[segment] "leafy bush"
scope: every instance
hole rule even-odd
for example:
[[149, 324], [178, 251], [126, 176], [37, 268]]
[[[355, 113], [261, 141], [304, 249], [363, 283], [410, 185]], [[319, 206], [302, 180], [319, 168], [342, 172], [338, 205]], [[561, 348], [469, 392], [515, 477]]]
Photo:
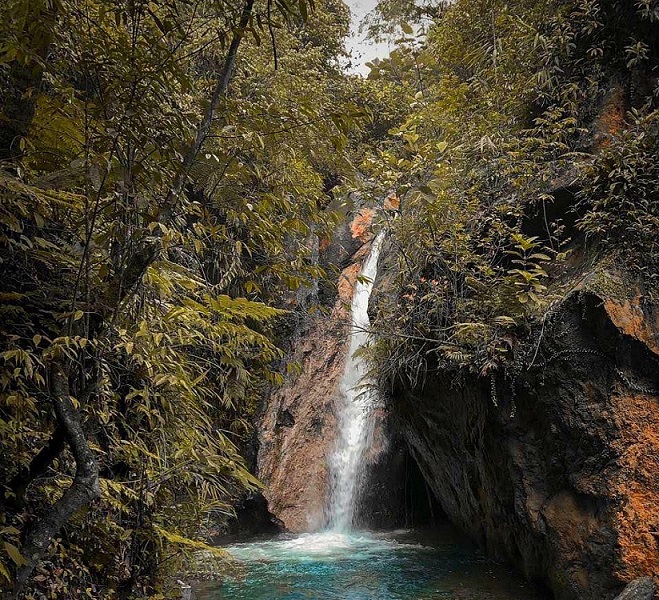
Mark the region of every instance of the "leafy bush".
[[[377, 81], [397, 82], [397, 91], [408, 99], [409, 112], [365, 162], [364, 169], [383, 184], [382, 195], [393, 189], [401, 199], [400, 217], [388, 224], [393, 251], [398, 255], [393, 299], [379, 298], [374, 326], [381, 339], [373, 352], [385, 387], [401, 377], [417, 385], [427, 368], [469, 369], [482, 375], [498, 370], [521, 369], [530, 335], [556, 297], [567, 266], [562, 262], [584, 231], [607, 254], [621, 256], [631, 265], [639, 265], [648, 281], [654, 276], [648, 265], [657, 259], [657, 134], [656, 115], [659, 54], [656, 35], [657, 2], [635, 3], [581, 0], [532, 2], [486, 2], [482, 0], [460, 0], [445, 7], [424, 39], [405, 36], [390, 60], [374, 62], [372, 76]], [[548, 219], [546, 207], [566, 188], [581, 189], [575, 200]]]
[[624, 130], [608, 137], [590, 162], [582, 167], [583, 188], [579, 195], [580, 209], [585, 213], [579, 222], [580, 228], [588, 234], [602, 241], [606, 250], [617, 252], [630, 267], [643, 269], [648, 277], [656, 278], [656, 268], [659, 263], [659, 112], [631, 111], [630, 122]]

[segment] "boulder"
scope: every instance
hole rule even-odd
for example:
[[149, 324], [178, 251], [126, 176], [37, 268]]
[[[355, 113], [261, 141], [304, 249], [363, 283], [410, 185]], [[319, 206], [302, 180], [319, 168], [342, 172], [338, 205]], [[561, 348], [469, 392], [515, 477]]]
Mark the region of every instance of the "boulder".
[[625, 588], [622, 593], [615, 598], [615, 600], [653, 600], [654, 595], [657, 590], [656, 586], [651, 578], [647, 577], [641, 577], [630, 582]]

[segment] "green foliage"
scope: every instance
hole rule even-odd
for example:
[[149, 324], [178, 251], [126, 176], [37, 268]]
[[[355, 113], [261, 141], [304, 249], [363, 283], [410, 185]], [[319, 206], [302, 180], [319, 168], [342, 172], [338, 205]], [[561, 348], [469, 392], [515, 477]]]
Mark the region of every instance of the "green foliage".
[[[201, 539], [210, 523], [224, 523], [237, 497], [258, 486], [239, 451], [251, 434], [251, 418], [265, 389], [282, 381], [274, 365], [280, 360], [281, 322], [298, 288], [324, 276], [311, 252], [310, 239], [335, 225], [325, 182], [353, 174], [347, 154], [348, 135], [365, 113], [350, 100], [355, 90], [338, 69], [348, 22], [345, 6], [331, 1], [311, 12], [305, 2], [256, 3], [246, 32], [237, 27], [243, 5], [222, 0], [141, 2], [61, 0], [41, 3], [13, 0], [2, 7], [0, 74], [13, 93], [3, 98], [4, 119], [13, 124], [29, 99], [21, 134], [11, 139], [0, 168], [0, 243], [3, 274], [0, 311], [0, 476], [4, 501], [0, 583], [9, 587], [20, 564], [21, 543], [32, 522], [71, 487], [77, 459], [61, 440], [61, 421], [51, 397], [53, 364], [64, 365], [72, 402], [99, 467], [101, 500], [77, 512], [52, 545], [33, 582], [33, 591], [61, 598], [167, 595], [167, 575], [191, 562], [196, 551], [210, 551]], [[200, 152], [186, 161], [233, 39], [242, 41], [227, 94], [222, 97]], [[17, 77], [17, 67], [31, 70], [32, 78]], [[50, 16], [34, 22], [39, 10]]]
[[430, 23], [439, 15], [444, 2], [443, 0], [379, 0], [371, 12], [367, 14], [360, 26], [360, 31], [367, 33], [370, 38], [377, 40], [392, 38], [399, 35], [410, 35], [415, 31], [413, 26], [422, 27]]
[[[61, 598], [168, 595], [165, 574], [192, 562], [196, 551], [213, 554], [202, 539], [210, 516], [221, 523], [239, 495], [258, 486], [240, 455], [258, 400], [283, 378], [276, 368], [286, 309], [295, 306], [297, 291], [324, 276], [312, 249], [338, 219], [327, 207], [351, 185], [381, 199], [394, 192], [402, 202], [396, 218], [384, 217], [396, 255], [395, 293], [379, 298], [374, 324], [380, 336], [374, 350], [383, 384], [406, 379], [417, 385], [428, 368], [469, 369], [483, 375], [522, 368], [529, 338], [570, 273], [565, 257], [582, 236], [652, 281], [658, 260], [657, 3], [579, 0], [460, 0], [440, 8], [437, 3], [381, 2], [367, 26], [373, 35], [402, 35], [390, 58], [373, 62], [368, 80], [347, 77], [340, 68], [349, 21], [346, 7], [337, 0], [320, 3], [212, 0], [139, 2], [120, 0], [9, 0], [0, 7], [0, 97], [5, 128], [0, 136], [0, 323], [0, 475], [5, 509], [0, 519], [0, 584], [7, 588], [23, 564], [26, 532], [73, 484], [79, 460], [55, 396], [55, 381], [66, 383], [66, 398], [98, 465], [101, 499], [78, 510], [52, 543], [30, 591]], [[556, 198], [567, 189], [575, 201], [559, 210]]]
[[[374, 61], [369, 79], [382, 84], [396, 106], [403, 100], [408, 108], [390, 129], [391, 138], [381, 138], [361, 166], [379, 185], [382, 196], [393, 190], [401, 199], [400, 217], [387, 224], [398, 259], [395, 297], [379, 299], [374, 327], [381, 337], [373, 353], [384, 386], [401, 378], [416, 386], [428, 368], [469, 369], [483, 375], [495, 370], [515, 371], [523, 366], [530, 334], [539, 324], [571, 267], [563, 261], [584, 232], [601, 242], [600, 249], [642, 269], [650, 281], [657, 242], [656, 198], [657, 166], [656, 129], [657, 80], [656, 11], [655, 5], [581, 1], [509, 2], [460, 0], [444, 8], [425, 38], [405, 37], [388, 60]], [[546, 214], [564, 185], [580, 189], [573, 205]]]
[[508, 270], [509, 279], [517, 289], [515, 296], [518, 302], [525, 304], [530, 301], [537, 303], [541, 294], [548, 288], [541, 283], [542, 279], [548, 277], [547, 273], [540, 265], [546, 261], [551, 261], [551, 257], [536, 250], [540, 244], [536, 242], [537, 236], [526, 238], [520, 234], [512, 234], [512, 240], [515, 244], [513, 249], [505, 251], [514, 258], [510, 261], [518, 267]]
[[606, 248], [617, 252], [632, 270], [641, 270], [648, 279], [655, 280], [659, 256], [659, 111], [648, 112], [632, 111], [629, 122], [623, 130], [607, 139], [603, 147], [582, 169], [583, 188], [580, 194], [580, 206], [583, 216], [578, 224], [583, 231], [606, 244]]

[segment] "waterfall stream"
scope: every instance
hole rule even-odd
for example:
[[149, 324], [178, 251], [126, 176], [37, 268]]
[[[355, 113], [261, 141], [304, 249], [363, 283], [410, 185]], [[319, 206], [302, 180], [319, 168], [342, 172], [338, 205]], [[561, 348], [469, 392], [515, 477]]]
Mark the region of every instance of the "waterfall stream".
[[361, 468], [365, 451], [373, 433], [373, 411], [377, 402], [377, 395], [367, 375], [367, 366], [363, 358], [354, 354], [368, 343], [370, 322], [368, 314], [369, 301], [377, 271], [377, 264], [385, 232], [380, 232], [373, 241], [354, 288], [351, 309], [351, 328], [347, 360], [340, 386], [337, 411], [338, 431], [336, 446], [329, 462], [330, 476], [330, 489], [328, 507], [328, 526], [330, 530], [340, 532], [349, 531], [352, 526]]

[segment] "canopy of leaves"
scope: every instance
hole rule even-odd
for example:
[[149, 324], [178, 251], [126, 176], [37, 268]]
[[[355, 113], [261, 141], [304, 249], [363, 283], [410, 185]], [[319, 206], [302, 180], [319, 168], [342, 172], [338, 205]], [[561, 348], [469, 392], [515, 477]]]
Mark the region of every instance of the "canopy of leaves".
[[[8, 589], [25, 561], [20, 550], [32, 523], [71, 486], [79, 458], [67, 449], [53, 395], [53, 366], [64, 371], [71, 404], [99, 467], [101, 499], [77, 513], [52, 544], [31, 585], [36, 593], [58, 598], [147, 596], [168, 592], [163, 576], [195, 558], [189, 549], [208, 550], [198, 539], [209, 516], [222, 522], [238, 495], [257, 486], [238, 450], [251, 433], [250, 419], [266, 387], [282, 380], [275, 368], [280, 356], [278, 331], [296, 289], [323, 275], [311, 253], [310, 235], [321, 233], [336, 222], [327, 207], [327, 179], [351, 175], [347, 135], [363, 112], [350, 102], [351, 89], [338, 67], [348, 26], [348, 11], [338, 0], [313, 9], [304, 2], [152, 1], [9, 0], [0, 9], [0, 70], [2, 110], [10, 132], [2, 138], [0, 173], [0, 240], [2, 268], [0, 326], [0, 477], [5, 508], [1, 517], [0, 584]], [[202, 125], [236, 40], [241, 46], [207, 130]]]
[[657, 111], [659, 95], [659, 50], [656, 33], [659, 5], [655, 2], [632, 3], [579, 0], [533, 1], [459, 0], [445, 7], [425, 36], [406, 35], [389, 59], [373, 62], [369, 79], [391, 95], [390, 106], [408, 105], [390, 128], [391, 137], [378, 139], [376, 150], [365, 157], [362, 167], [381, 187], [381, 195], [393, 190], [401, 199], [400, 217], [389, 224], [391, 244], [398, 257], [396, 294], [379, 298], [375, 328], [381, 339], [375, 351], [383, 386], [402, 378], [415, 386], [429, 368], [467, 368], [483, 375], [499, 370], [515, 372], [530, 358], [529, 335], [566, 286], [571, 264], [564, 260], [570, 252], [585, 245], [619, 261], [623, 267], [651, 284], [659, 258], [657, 251]]

